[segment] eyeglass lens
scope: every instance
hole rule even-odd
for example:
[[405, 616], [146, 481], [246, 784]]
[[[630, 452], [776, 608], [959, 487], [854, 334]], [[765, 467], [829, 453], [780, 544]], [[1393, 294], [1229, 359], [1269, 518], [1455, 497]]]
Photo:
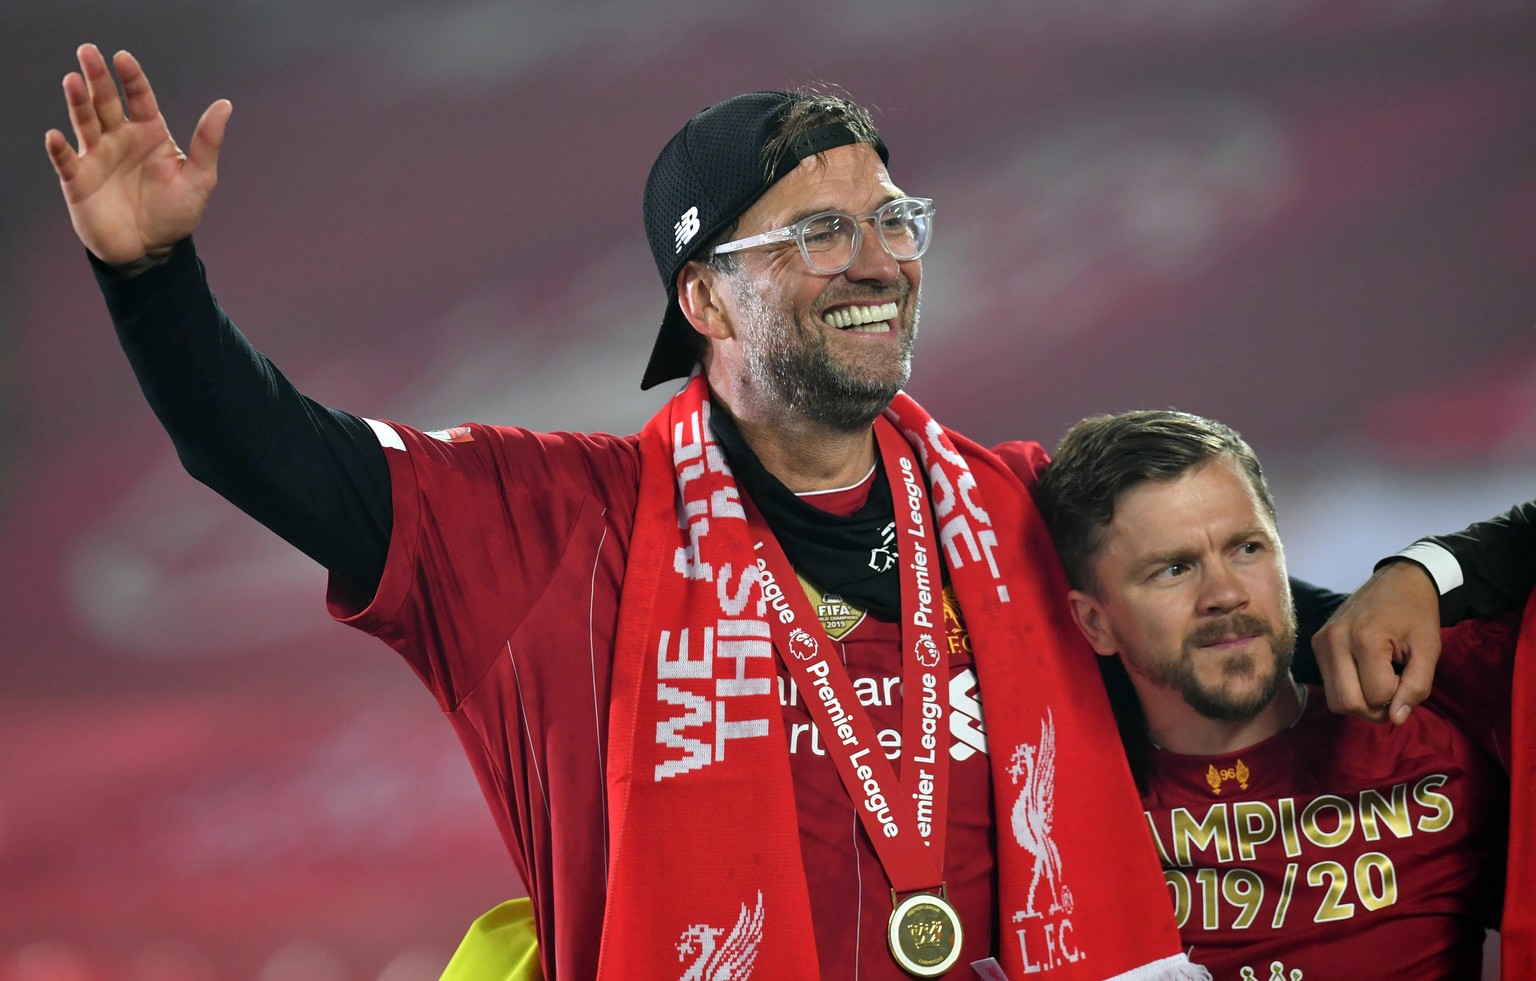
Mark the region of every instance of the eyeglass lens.
[[[860, 238], [859, 219], [847, 213], [830, 213], [813, 219], [802, 227], [800, 240], [806, 261], [815, 271], [836, 272], [851, 266]], [[931, 212], [924, 202], [908, 199], [900, 199], [888, 203], [874, 214], [874, 227], [886, 251], [898, 260], [911, 260], [921, 255], [925, 249], [931, 227]]]

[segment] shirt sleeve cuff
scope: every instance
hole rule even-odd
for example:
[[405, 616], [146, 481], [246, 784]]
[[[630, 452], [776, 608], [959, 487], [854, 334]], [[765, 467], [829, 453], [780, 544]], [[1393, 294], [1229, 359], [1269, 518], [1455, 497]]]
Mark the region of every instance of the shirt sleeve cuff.
[[1410, 560], [1424, 568], [1435, 584], [1439, 595], [1443, 596], [1462, 585], [1464, 580], [1460, 564], [1452, 553], [1435, 542], [1422, 540], [1403, 549], [1390, 558]]

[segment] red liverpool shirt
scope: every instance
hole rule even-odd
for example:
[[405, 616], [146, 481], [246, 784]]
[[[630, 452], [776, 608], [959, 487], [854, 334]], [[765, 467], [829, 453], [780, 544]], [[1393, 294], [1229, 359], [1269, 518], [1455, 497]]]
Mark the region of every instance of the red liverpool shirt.
[[[638, 489], [638, 437], [536, 433], [519, 429], [473, 425], [431, 434], [377, 423], [391, 470], [394, 524], [386, 570], [372, 601], [350, 597], [333, 581], [329, 602], [334, 615], [383, 639], [403, 655], [432, 691], [457, 731], [536, 909], [546, 977], [594, 977], [603, 919], [608, 851], [604, 773], [614, 636]], [[885, 925], [891, 910], [889, 884], [801, 698], [781, 668], [779, 681], [819, 958], [826, 976], [874, 979], [905, 979], [886, 950]], [[945, 865], [950, 896], [968, 932], [956, 976], [993, 948], [994, 901], [991, 790], [976, 679], [969, 645], [952, 602], [945, 602], [951, 646], [950, 709], [951, 796]], [[901, 722], [899, 631], [832, 598], [813, 596], [888, 753], [897, 752]], [[1045, 458], [1037, 445], [1019, 443], [998, 449], [1028, 483]]]

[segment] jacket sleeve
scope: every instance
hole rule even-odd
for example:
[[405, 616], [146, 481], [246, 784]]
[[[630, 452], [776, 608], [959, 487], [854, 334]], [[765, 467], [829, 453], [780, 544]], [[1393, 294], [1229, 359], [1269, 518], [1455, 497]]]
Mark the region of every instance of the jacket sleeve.
[[1475, 523], [1458, 532], [1424, 538], [1377, 564], [1403, 560], [1413, 561], [1425, 569], [1435, 583], [1440, 596], [1441, 625], [1449, 627], [1469, 618], [1485, 618], [1521, 607], [1536, 586], [1536, 501], [1516, 505], [1504, 514]]
[[92, 258], [91, 262], [121, 343], [147, 401], [167, 431], [187, 472], [317, 561], [362, 596], [372, 595], [379, 582], [387, 553], [392, 520], [389, 470], [382, 448], [366, 420], [322, 405], [301, 394], [236, 328], [216, 302], [190, 237], [177, 245], [166, 262], [129, 278]]

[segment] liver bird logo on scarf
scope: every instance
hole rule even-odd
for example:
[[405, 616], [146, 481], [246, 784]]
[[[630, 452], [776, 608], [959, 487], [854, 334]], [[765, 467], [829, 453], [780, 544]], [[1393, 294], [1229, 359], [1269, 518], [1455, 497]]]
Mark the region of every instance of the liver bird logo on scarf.
[[694, 958], [678, 981], [743, 981], [750, 978], [762, 939], [764, 914], [762, 893], [758, 891], [755, 911], [749, 911], [743, 902], [736, 923], [724, 941], [717, 945], [717, 939], [726, 930], [704, 924], [693, 924], [683, 932], [677, 945], [680, 961], [686, 961], [690, 955]]
[[[1072, 912], [1072, 893], [1062, 884], [1061, 856], [1052, 835], [1054, 805], [1055, 729], [1051, 713], [1048, 709], [1041, 723], [1041, 736], [1038, 744], [1022, 743], [1013, 751], [1009, 773], [1020, 790], [1011, 814], [1012, 828], [1016, 841], [1035, 859], [1024, 910], [1015, 915], [1015, 920]], [[1035, 905], [1037, 892], [1043, 878], [1049, 891], [1051, 905], [1043, 912], [1037, 911]]]

